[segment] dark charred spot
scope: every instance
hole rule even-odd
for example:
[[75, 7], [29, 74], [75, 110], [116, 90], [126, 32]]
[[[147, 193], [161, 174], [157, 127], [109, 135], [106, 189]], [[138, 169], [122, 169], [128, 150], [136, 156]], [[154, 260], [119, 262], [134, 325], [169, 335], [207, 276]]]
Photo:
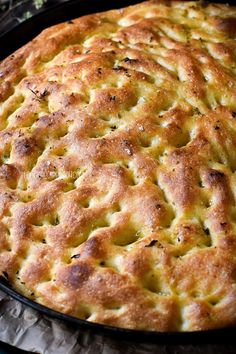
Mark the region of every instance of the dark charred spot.
[[220, 224], [222, 227], [226, 227], [227, 226], [227, 222], [220, 222]]
[[68, 24], [73, 24], [75, 23], [71, 20], [67, 21]]
[[50, 92], [46, 89], [42, 92], [40, 93], [39, 94], [40, 99], [44, 99], [45, 97], [49, 95]]
[[71, 259], [76, 259], [80, 258], [80, 254], [76, 254], [72, 256], [71, 255]]
[[215, 130], [219, 130], [221, 128], [219, 126], [215, 126], [214, 129]]
[[226, 176], [225, 177], [224, 173], [216, 170], [212, 170], [207, 174], [206, 178], [207, 176], [207, 181], [209, 185], [216, 185], [223, 182]]
[[88, 256], [89, 256], [99, 259], [97, 258], [102, 258], [104, 255], [104, 249], [102, 244], [101, 241], [94, 237], [90, 237], [84, 244], [83, 251], [83, 255]]
[[34, 90], [29, 87], [27, 88], [34, 94], [37, 99], [39, 99], [38, 94], [38, 90]]
[[6, 137], [4, 136], [10, 137], [14, 134], [10, 132], [3, 132], [3, 136]]
[[20, 237], [24, 237], [29, 238], [31, 234], [31, 225], [30, 225], [19, 223], [17, 226], [18, 236]]
[[89, 265], [85, 263], [79, 262], [81, 263], [73, 264], [67, 267], [66, 271], [61, 274], [60, 278], [62, 282], [65, 286], [73, 289], [77, 289], [81, 287], [85, 283], [86, 283], [89, 278], [93, 273], [93, 268]]
[[130, 74], [128, 69], [123, 67], [124, 66], [116, 66], [115, 68], [114, 66], [112, 70], [117, 71], [121, 72], [120, 71], [124, 72], [124, 73], [127, 77], [131, 77], [131, 74]]
[[4, 193], [4, 197], [8, 198], [9, 199], [13, 200], [15, 198], [9, 193]]
[[[111, 69], [114, 71], [118, 71], [125, 70], [125, 68], [121, 66], [116, 66]], [[126, 68], [126, 70], [127, 70], [127, 69]]]
[[110, 96], [110, 101], [115, 101], [116, 100], [116, 96], [112, 95], [114, 96]]
[[236, 17], [228, 17], [226, 18], [220, 18], [216, 19], [216, 28], [220, 31], [224, 33], [230, 35], [228, 36], [232, 37], [236, 35]]
[[223, 178], [225, 176], [223, 172], [217, 171], [213, 171], [215, 172], [210, 172], [209, 176], [210, 174], [210, 178], [211, 177]]
[[209, 228], [205, 228], [204, 231], [204, 232], [208, 237], [210, 234]]
[[102, 74], [102, 68], [98, 68], [98, 70], [97, 68], [98, 74]]
[[38, 124], [39, 124], [44, 127], [50, 127], [54, 125], [55, 125], [56, 118], [59, 118], [57, 114], [57, 117], [55, 118], [54, 119], [55, 115], [44, 115], [37, 119]]
[[131, 63], [129, 64], [137, 62], [139, 60], [135, 59], [131, 59], [127, 57], [122, 60], [126, 63]]
[[191, 230], [191, 226], [189, 225], [184, 225], [183, 228], [187, 230]]
[[232, 117], [235, 118], [236, 118], [236, 112], [232, 112]]
[[27, 156], [34, 152], [35, 150], [36, 145], [37, 147], [36, 141], [32, 138], [23, 138], [23, 139], [16, 141], [15, 148], [16, 153], [20, 156], [22, 157]]
[[[59, 218], [57, 215], [54, 220], [53, 219], [52, 223], [54, 226], [59, 224], [60, 222]], [[53, 167], [54, 171], [56, 169], [54, 165]]]
[[159, 241], [155, 240], [153, 240], [148, 244], [144, 246], [146, 247], [152, 247]]
[[198, 115], [202, 114], [201, 113], [198, 107], [193, 107], [193, 114]]
[[12, 164], [3, 164], [0, 168], [0, 179], [2, 179], [6, 181], [15, 181], [17, 180], [19, 176], [19, 172], [17, 168]]
[[49, 91], [46, 89], [43, 90], [45, 91], [39, 92], [38, 90], [34, 90], [29, 87], [28, 88], [34, 95], [36, 99], [40, 101], [44, 99], [45, 97], [49, 95]]
[[23, 133], [22, 130], [19, 130], [18, 135], [18, 137], [21, 137], [25, 135]]

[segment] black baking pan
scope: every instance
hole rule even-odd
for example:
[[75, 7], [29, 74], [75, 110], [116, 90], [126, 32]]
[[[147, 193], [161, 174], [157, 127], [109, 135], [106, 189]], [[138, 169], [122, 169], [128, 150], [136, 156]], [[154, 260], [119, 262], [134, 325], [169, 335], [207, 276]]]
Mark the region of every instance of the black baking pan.
[[[124, 329], [90, 322], [57, 312], [35, 302], [21, 295], [14, 290], [4, 277], [0, 277], [0, 289], [15, 299], [52, 318], [65, 321], [71, 325], [75, 325], [84, 330], [105, 335], [120, 337], [123, 339], [128, 339], [133, 341], [148, 342], [171, 344], [178, 343], [185, 344], [224, 343], [235, 343], [236, 327], [204, 331], [186, 332], [156, 332]], [[90, 13], [105, 11], [110, 9], [123, 7], [141, 2], [137, 0], [116, 0], [114, 3], [109, 0], [74, 0], [54, 6], [32, 17], [11, 30], [0, 35], [0, 61], [4, 58], [39, 34], [43, 29], [49, 26]], [[235, 4], [233, 0], [226, 3]], [[215, 0], [214, 2], [223, 2]]]
[[0, 34], [0, 61], [31, 40], [44, 29], [52, 25], [78, 17], [84, 15], [96, 12], [100, 12], [115, 8], [119, 8], [135, 4], [142, 1], [136, 0], [115, 0], [114, 2], [110, 0], [73, 0], [55, 5], [44, 11], [21, 23], [11, 30]]
[[161, 344], [201, 344], [212, 343], [216, 344], [221, 343], [234, 344], [235, 342], [236, 328], [234, 327], [211, 330], [190, 332], [160, 332], [136, 330], [125, 329], [106, 325], [94, 323], [74, 317], [60, 313], [37, 303], [19, 294], [9, 285], [3, 276], [0, 280], [0, 289], [9, 295], [13, 298], [52, 318], [58, 319], [79, 327], [82, 329], [95, 333], [112, 336], [137, 342], [149, 342]]

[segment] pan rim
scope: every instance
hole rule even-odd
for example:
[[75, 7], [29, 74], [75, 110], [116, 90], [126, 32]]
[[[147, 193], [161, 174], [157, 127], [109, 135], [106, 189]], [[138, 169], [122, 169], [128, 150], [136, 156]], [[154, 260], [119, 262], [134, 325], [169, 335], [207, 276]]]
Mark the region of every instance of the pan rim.
[[[188, 343], [202, 343], [213, 339], [214, 343], [232, 339], [233, 341], [236, 333], [236, 326], [198, 331], [178, 332], [166, 332], [150, 331], [122, 328], [83, 320], [54, 310], [38, 303], [22, 295], [13, 288], [7, 282], [0, 278], [0, 290], [7, 294], [12, 298], [37, 311], [42, 314], [58, 320], [62, 320], [66, 323], [72, 324], [86, 330], [91, 330], [96, 334], [100, 333], [124, 337], [140, 342], [158, 342], [158, 344], [171, 340], [170, 345], [176, 342], [181, 344]], [[74, 4], [82, 2], [84, 0], [71, 0], [54, 5], [50, 8], [44, 10], [0, 35], [0, 44], [12, 33], [18, 32], [18, 35], [22, 29], [34, 23], [35, 19], [39, 20], [44, 17], [53, 15], [54, 10], [62, 10], [68, 8]], [[127, 6], [141, 2], [144, 0], [117, 0], [116, 4], [112, 4], [108, 1], [105, 3], [109, 4], [108, 9], [123, 7], [125, 2]], [[104, 8], [99, 8], [101, 4], [98, 3], [96, 12], [104, 11]], [[223, 3], [223, 0], [216, 0], [211, 2]], [[87, 0], [86, 3], [90, 2], [94, 5], [93, 0]], [[56, 20], [54, 24], [61, 22]], [[232, 0], [232, 5], [234, 4], [234, 0]], [[25, 43], [28, 43], [27, 37]], [[43, 29], [39, 29], [38, 33]], [[31, 35], [29, 35], [30, 40]]]
[[158, 339], [158, 343], [168, 338], [174, 341], [170, 344], [184, 342], [194, 344], [196, 341], [199, 345], [199, 340], [203, 340], [207, 336], [206, 340], [214, 339], [214, 342], [221, 342], [221, 340], [230, 339], [232, 335], [235, 335], [236, 328], [235, 326], [204, 330], [181, 332], [174, 331], [172, 332], [167, 332], [149, 331], [125, 328], [92, 322], [59, 312], [36, 302], [22, 295], [13, 288], [5, 280], [5, 284], [0, 280], [0, 290], [12, 298], [37, 311], [41, 314], [45, 315], [51, 318], [64, 321], [66, 323], [74, 324], [84, 329], [91, 330], [97, 334], [103, 332], [103, 334], [117, 335], [121, 335], [139, 342], [144, 341], [152, 342]]

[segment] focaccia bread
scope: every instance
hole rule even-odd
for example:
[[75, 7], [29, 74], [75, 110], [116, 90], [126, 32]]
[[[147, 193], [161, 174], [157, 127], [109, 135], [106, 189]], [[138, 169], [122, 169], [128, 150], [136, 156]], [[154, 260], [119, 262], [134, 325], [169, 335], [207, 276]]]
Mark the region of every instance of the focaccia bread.
[[47, 29], [31, 42], [0, 63], [0, 152], [1, 156], [0, 177], [0, 272], [18, 292], [35, 301], [57, 311], [94, 322], [127, 328], [160, 331], [185, 331], [209, 329], [236, 324], [236, 57], [236, 8], [224, 5], [189, 2], [150, 1], [123, 9], [83, 17]]

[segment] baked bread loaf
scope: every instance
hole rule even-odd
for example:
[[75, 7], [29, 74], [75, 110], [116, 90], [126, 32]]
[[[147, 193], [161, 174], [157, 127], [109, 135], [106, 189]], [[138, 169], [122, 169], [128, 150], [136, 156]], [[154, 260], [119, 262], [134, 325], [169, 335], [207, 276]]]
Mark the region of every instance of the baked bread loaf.
[[18, 292], [35, 301], [57, 311], [91, 321], [125, 328], [158, 331], [190, 331], [236, 325], [236, 114], [236, 8], [225, 5], [188, 2], [149, 1], [130, 7], [87, 16], [48, 28], [32, 41], [0, 63], [0, 152], [1, 156], [0, 177], [0, 272]]

